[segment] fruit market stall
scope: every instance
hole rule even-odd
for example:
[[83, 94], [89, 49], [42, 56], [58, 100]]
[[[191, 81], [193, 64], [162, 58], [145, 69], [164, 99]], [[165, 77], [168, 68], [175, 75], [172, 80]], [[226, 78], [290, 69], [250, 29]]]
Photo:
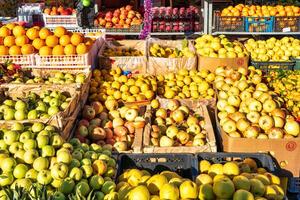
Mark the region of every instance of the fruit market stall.
[[[182, 4], [172, 1], [161, 4], [146, 0], [142, 3], [129, 1], [103, 1], [97, 12], [91, 10], [97, 7], [97, 1], [80, 0], [71, 5], [46, 3], [42, 10], [44, 15], [62, 22], [64, 17], [75, 20], [51, 26], [46, 23], [45, 27], [35, 26], [29, 23], [5, 23], [0, 26], [0, 199], [53, 199], [57, 200], [86, 199], [115, 200], [158, 199], [223, 199], [244, 200], [265, 199], [269, 200], [294, 199], [291, 193], [300, 196], [299, 171], [300, 125], [299, 82], [300, 44], [298, 30], [299, 6], [292, 2], [287, 3], [275, 2], [267, 6], [262, 2], [249, 4], [235, 1], [228, 5], [221, 2], [219, 12], [213, 17], [212, 1], [186, 1]], [[111, 37], [115, 35], [133, 35], [141, 37], [135, 39]], [[93, 26], [83, 25], [79, 15], [84, 15]], [[172, 35], [183, 35], [184, 39], [172, 40]], [[212, 28], [209, 23], [215, 23], [215, 29], [209, 34]], [[155, 35], [169, 37], [157, 39]], [[265, 34], [262, 37], [253, 36], [257, 34]]]

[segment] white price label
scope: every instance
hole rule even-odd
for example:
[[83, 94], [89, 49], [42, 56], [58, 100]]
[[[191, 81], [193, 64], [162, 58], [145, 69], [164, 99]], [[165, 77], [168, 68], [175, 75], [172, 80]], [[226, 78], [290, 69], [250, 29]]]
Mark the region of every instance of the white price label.
[[289, 27], [285, 27], [287, 28], [283, 28], [282, 31], [283, 32], [290, 32], [291, 30], [291, 28]]

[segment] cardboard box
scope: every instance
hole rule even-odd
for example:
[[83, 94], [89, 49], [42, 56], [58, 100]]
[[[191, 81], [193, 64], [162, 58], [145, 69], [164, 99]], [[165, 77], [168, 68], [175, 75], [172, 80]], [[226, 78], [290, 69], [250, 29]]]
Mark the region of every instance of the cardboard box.
[[300, 154], [300, 137], [296, 138], [288, 139], [262, 139], [240, 138], [235, 138], [231, 137], [222, 130], [220, 126], [218, 119], [217, 124], [222, 139], [223, 151], [228, 152], [266, 152], [271, 154], [276, 160], [280, 167], [284, 170], [283, 174], [289, 176], [293, 175], [295, 177], [300, 177], [300, 160], [299, 162]]
[[[99, 58], [99, 66], [102, 68], [109, 69], [113, 69], [117, 67], [119, 67], [124, 71], [129, 71], [134, 74], [146, 74], [147, 65], [146, 48], [146, 41], [140, 40], [120, 40], [116, 41], [107, 41], [104, 43], [100, 49], [98, 54]], [[103, 52], [107, 47], [112, 48], [120, 47], [129, 48], [133, 48], [140, 51], [143, 55], [144, 56], [115, 56], [107, 57], [103, 56]]]
[[249, 57], [237, 58], [218, 58], [206, 57], [198, 55], [198, 70], [205, 69], [207, 69], [213, 72], [214, 72], [217, 67], [222, 66], [233, 68], [235, 69], [239, 67], [248, 68], [249, 61]]
[[[154, 57], [150, 56], [150, 54], [149, 50], [153, 43], [154, 44], [158, 44], [163, 47], [177, 48], [177, 49], [181, 50], [182, 48], [182, 40], [163, 40], [153, 39], [153, 38], [148, 41], [148, 59], [149, 59], [147, 71], [148, 74], [155, 75], [171, 73], [175, 73], [180, 70], [184, 68], [188, 70], [197, 69], [197, 56], [192, 57], [190, 58], [186, 57], [176, 58], [170, 58]], [[190, 50], [195, 53], [195, 50], [193, 45], [191, 41], [188, 41], [188, 45]]]

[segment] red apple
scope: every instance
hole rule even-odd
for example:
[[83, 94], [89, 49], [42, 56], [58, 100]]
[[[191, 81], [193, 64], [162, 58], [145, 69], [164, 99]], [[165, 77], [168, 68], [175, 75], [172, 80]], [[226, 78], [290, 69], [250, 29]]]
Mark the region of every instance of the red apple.
[[88, 127], [89, 125], [89, 121], [85, 119], [83, 119], [79, 121], [79, 126], [83, 125], [84, 126]]
[[91, 105], [95, 111], [96, 115], [100, 114], [103, 110], [104, 109], [102, 104], [98, 101], [95, 101], [94, 103], [93, 101]]
[[283, 129], [279, 128], [271, 128], [268, 132], [268, 137], [271, 139], [279, 139], [283, 138], [284, 134], [284, 133]]
[[132, 6], [130, 5], [128, 5], [124, 8], [128, 11], [132, 10]]
[[124, 136], [128, 134], [128, 131], [126, 127], [122, 126], [119, 126], [115, 128], [114, 129], [113, 131], [115, 135], [121, 137], [119, 136]]
[[97, 128], [94, 128], [91, 134], [91, 139], [96, 140], [102, 140], [106, 138], [106, 132], [103, 128], [99, 127], [95, 127]]
[[85, 106], [84, 106], [83, 110], [83, 114], [82, 114], [84, 119], [90, 120], [94, 118], [95, 118], [96, 113], [94, 109], [93, 108], [93, 107], [87, 105]]

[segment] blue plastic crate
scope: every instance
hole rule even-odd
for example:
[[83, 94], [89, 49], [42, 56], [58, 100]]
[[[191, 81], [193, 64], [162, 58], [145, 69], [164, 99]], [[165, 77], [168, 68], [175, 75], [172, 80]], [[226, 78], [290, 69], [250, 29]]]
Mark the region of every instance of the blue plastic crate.
[[274, 17], [245, 17], [245, 31], [248, 32], [273, 32], [274, 30], [274, 21], [275, 23]]

